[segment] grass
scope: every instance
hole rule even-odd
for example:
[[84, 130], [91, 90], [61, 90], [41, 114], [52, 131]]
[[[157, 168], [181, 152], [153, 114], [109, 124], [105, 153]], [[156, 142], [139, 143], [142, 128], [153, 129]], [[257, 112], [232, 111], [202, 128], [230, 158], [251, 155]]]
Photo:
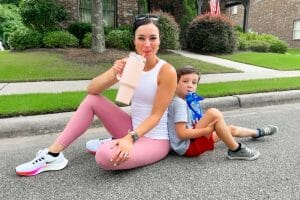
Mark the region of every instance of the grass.
[[287, 53], [285, 54], [267, 53], [247, 52], [243, 52], [235, 53], [231, 55], [223, 55], [219, 56], [219, 57], [235, 61], [254, 65], [278, 70], [300, 70], [300, 49], [289, 49]]
[[[43, 80], [65, 80], [90, 79], [109, 68], [113, 63], [101, 62], [94, 64], [83, 64], [64, 60], [61, 54], [53, 52], [40, 51], [26, 52], [13, 52], [5, 51], [0, 53], [0, 82], [34, 81]], [[62, 93], [47, 93], [35, 94], [3, 95], [0, 96], [0, 118], [41, 114], [74, 111], [85, 96], [87, 92], [66, 92]], [[295, 77], [291, 78], [263, 79], [257, 80], [239, 81], [216, 83], [203, 84], [199, 85], [197, 92], [206, 98], [263, 92], [265, 92], [300, 89], [300, 77]], [[244, 62], [265, 67], [283, 70], [300, 70], [300, 49], [289, 49], [288, 54], [256, 53], [250, 52], [236, 53], [232, 55], [221, 56], [227, 59], [237, 59], [237, 61]], [[188, 58], [172, 53], [163, 52], [158, 55], [172, 64], [176, 68], [185, 65], [192, 65], [200, 69], [202, 74], [213, 73], [237, 72], [235, 70], [211, 64]], [[116, 94], [116, 90], [108, 90], [103, 94], [114, 102]]]
[[300, 56], [300, 48], [291, 48], [290, 50], [289, 48], [287, 54], [290, 54]]
[[[79, 105], [86, 95], [86, 92], [65, 92], [61, 93], [46, 93], [32, 94], [10, 95], [0, 95], [0, 118], [8, 117], [33, 115], [42, 114], [56, 113], [63, 112], [75, 111]], [[108, 90], [103, 93], [107, 97], [112, 100], [114, 100], [117, 92], [114, 88], [113, 90]]]
[[[75, 111], [79, 104], [83, 99], [86, 94], [85, 92], [63, 92], [65, 93], [51, 94], [36, 94], [14, 95], [6, 95], [0, 96], [0, 118], [8, 117], [32, 115], [39, 114], [54, 113], [71, 111]], [[197, 93], [206, 98], [213, 97], [218, 97], [242, 94], [247, 94], [261, 92], [265, 92], [289, 90], [293, 90], [300, 89], [300, 77], [295, 77], [291, 78], [286, 78], [266, 79], [243, 81], [239, 81], [203, 84], [199, 85], [198, 88]], [[105, 91], [104, 95], [108, 98], [114, 101], [117, 91], [114, 89]]]
[[234, 72], [238, 72], [238, 71], [233, 69], [222, 66], [217, 65], [209, 63], [208, 63], [194, 59], [181, 56], [182, 55], [171, 53], [165, 53], [159, 55], [161, 59], [163, 59], [170, 63], [176, 68], [181, 67], [185, 65], [189, 65], [193, 66], [197, 68], [201, 71], [202, 74], [225, 73]]
[[63, 60], [62, 56], [60, 54], [52, 52], [15, 52], [5, 51], [0, 53], [0, 82], [12, 82], [25, 81], [58, 80], [68, 80], [89, 79], [100, 73], [109, 67], [112, 63], [101, 63], [97, 65], [93, 65], [81, 64]]
[[[61, 54], [53, 52], [40, 51], [26, 52], [28, 51], [20, 52], [15, 52], [5, 51], [0, 53], [0, 82], [9, 82], [32, 81], [67, 80], [91, 79], [100, 73], [112, 66], [113, 62], [99, 62], [95, 64], [78, 63], [64, 60]], [[161, 59], [165, 59], [176, 67], [179, 67], [188, 64], [198, 67], [203, 74], [212, 73], [239, 72], [236, 70], [204, 62], [194, 59], [187, 58], [173, 53], [160, 53]]]
[[265, 92], [283, 91], [288, 90], [300, 90], [300, 77], [288, 78], [261, 79], [256, 80], [240, 81], [226, 82], [216, 83], [202, 84], [198, 86], [197, 93], [202, 95], [202, 96], [207, 98], [210, 97], [218, 97], [234, 95], [243, 94], [247, 94]]

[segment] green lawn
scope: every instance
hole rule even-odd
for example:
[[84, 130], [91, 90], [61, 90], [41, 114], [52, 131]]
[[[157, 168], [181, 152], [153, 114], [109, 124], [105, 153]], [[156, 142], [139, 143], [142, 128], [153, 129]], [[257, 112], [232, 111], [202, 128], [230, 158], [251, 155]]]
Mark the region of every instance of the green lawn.
[[[31, 115], [37, 114], [54, 113], [70, 111], [75, 111], [79, 104], [87, 93], [85, 92], [63, 92], [65, 93], [51, 94], [36, 94], [14, 95], [6, 95], [0, 96], [0, 118], [9, 117]], [[287, 78], [267, 79], [243, 81], [237, 81], [221, 83], [216, 83], [202, 84], [198, 86], [197, 93], [206, 98], [213, 97], [229, 96], [230, 95], [247, 94], [261, 92], [265, 92], [300, 89], [300, 77], [295, 77], [293, 78]], [[114, 101], [117, 91], [114, 89], [108, 90], [104, 93], [105, 96]]]
[[289, 49], [287, 53], [285, 54], [266, 53], [248, 52], [242, 52], [236, 53], [229, 55], [225, 55], [219, 56], [219, 57], [235, 61], [254, 65], [268, 68], [286, 71], [287, 70], [300, 70], [300, 49]]
[[160, 58], [165, 60], [172, 64], [175, 68], [181, 67], [186, 65], [190, 65], [195, 67], [199, 69], [200, 70], [202, 74], [225, 73], [234, 72], [240, 72], [238, 71], [230, 68], [224, 67], [222, 67], [218, 65], [213, 64], [200, 61], [195, 59], [184, 57], [180, 55], [172, 53], [161, 53], [160, 55], [159, 53]]
[[32, 81], [49, 80], [68, 80], [89, 79], [95, 76], [111, 65], [111, 63], [101, 63], [98, 65], [93, 65], [81, 64], [64, 60], [60, 54], [52, 52], [36, 52], [38, 51], [30, 52], [15, 52], [5, 51], [0, 53], [0, 82]]
[[[16, 95], [0, 95], [0, 118], [9, 117], [20, 116], [35, 115], [40, 114], [57, 113], [62, 112], [75, 111], [79, 105], [86, 95], [86, 92], [74, 92], [52, 93], [26, 94]], [[109, 99], [114, 100], [116, 95], [117, 90], [113, 89], [114, 90], [108, 90], [104, 92], [104, 95], [108, 97]]]
[[[67, 80], [90, 79], [111, 67], [113, 63], [101, 62], [101, 61], [95, 64], [89, 64], [72, 62], [64, 60], [62, 55], [54, 52], [38, 51], [31, 51], [15, 52], [5, 51], [0, 53], [0, 82], [10, 82], [52, 80]], [[176, 67], [180, 67], [184, 65], [189, 64], [199, 68], [202, 74], [213, 73], [239, 72], [236, 70], [232, 69], [188, 58], [172, 53], [160, 53], [161, 59], [165, 59]]]
[[294, 48], [292, 49], [288, 49], [288, 50], [287, 54], [291, 54], [295, 55], [300, 56], [300, 48]]
[[[6, 51], [0, 53], [0, 82], [30, 81], [47, 80], [61, 80], [90, 79], [110, 67], [113, 63], [101, 62], [94, 64], [81, 64], [64, 60], [62, 55], [58, 53], [42, 51], [18, 52], [12, 52]], [[86, 92], [64, 92], [64, 93], [8, 95], [0, 95], [0, 118], [17, 116], [22, 115], [30, 115], [71, 111], [75, 110], [86, 94]], [[291, 78], [284, 78], [253, 80], [203, 84], [199, 85], [197, 93], [198, 93], [206, 98], [262, 92], [276, 91], [300, 89], [300, 77], [295, 77]], [[300, 49], [289, 49], [288, 54], [257, 53], [249, 52], [237, 53], [223, 57], [229, 59], [236, 59], [248, 63], [283, 70], [300, 70]], [[158, 55], [162, 58], [173, 64], [176, 68], [187, 64], [192, 65], [200, 69], [203, 74], [212, 73], [216, 73], [237, 72], [234, 70], [188, 58], [172, 53], [163, 52]], [[116, 90], [109, 90], [103, 94], [113, 101], [116, 95]]]

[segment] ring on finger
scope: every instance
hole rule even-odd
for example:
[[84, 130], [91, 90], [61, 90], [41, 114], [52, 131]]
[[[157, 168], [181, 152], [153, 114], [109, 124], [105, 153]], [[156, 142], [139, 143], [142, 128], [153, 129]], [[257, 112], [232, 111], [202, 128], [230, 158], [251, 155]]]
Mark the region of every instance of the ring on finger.
[[128, 157], [129, 153], [127, 152], [123, 154], [123, 157], [126, 158]]

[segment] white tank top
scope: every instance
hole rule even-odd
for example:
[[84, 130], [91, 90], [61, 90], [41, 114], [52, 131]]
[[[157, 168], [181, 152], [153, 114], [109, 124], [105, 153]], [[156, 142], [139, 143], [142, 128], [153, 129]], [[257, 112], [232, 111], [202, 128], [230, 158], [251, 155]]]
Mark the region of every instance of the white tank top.
[[[149, 71], [143, 72], [142, 73], [139, 84], [136, 89], [132, 99], [131, 108], [132, 124], [134, 129], [149, 116], [152, 110], [157, 89], [157, 77], [161, 68], [166, 62], [163, 60], [159, 60], [155, 67]], [[157, 125], [143, 136], [147, 137], [154, 139], [169, 139], [168, 135], [167, 122], [167, 111], [165, 111], [162, 117]]]

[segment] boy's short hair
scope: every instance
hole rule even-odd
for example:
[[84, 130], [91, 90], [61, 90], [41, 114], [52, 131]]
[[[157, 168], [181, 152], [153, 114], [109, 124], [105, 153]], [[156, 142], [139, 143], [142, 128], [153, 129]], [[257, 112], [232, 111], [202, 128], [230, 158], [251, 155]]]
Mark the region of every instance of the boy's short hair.
[[198, 81], [199, 83], [201, 73], [200, 73], [198, 69], [194, 68], [195, 67], [188, 65], [186, 65], [180, 68], [176, 69], [177, 75], [177, 81], [178, 83], [182, 75], [191, 74], [197, 74], [199, 77]]

